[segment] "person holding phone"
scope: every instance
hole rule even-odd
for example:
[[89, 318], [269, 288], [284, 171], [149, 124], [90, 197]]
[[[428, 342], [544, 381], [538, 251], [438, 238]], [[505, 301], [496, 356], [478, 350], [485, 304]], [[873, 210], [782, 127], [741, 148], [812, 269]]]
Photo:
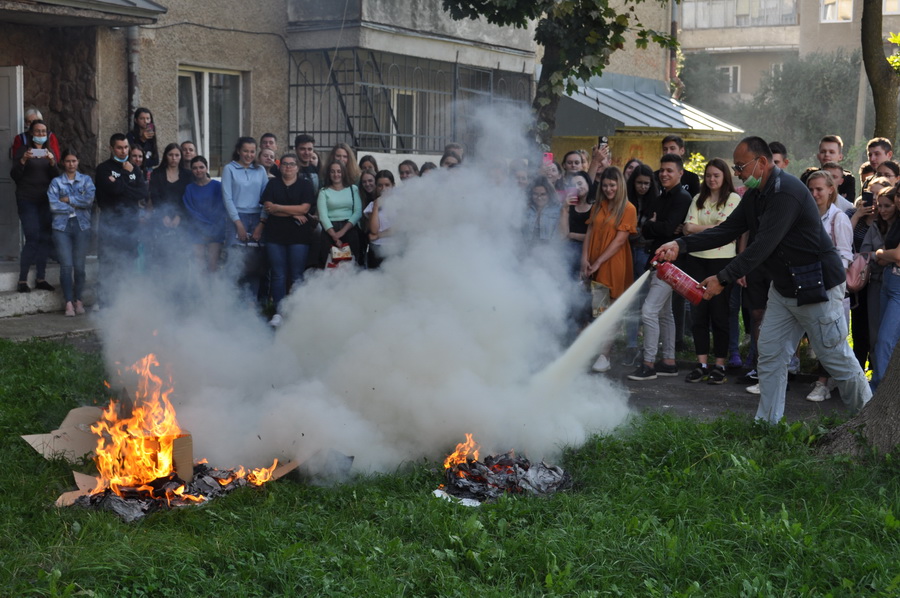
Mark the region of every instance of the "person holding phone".
[[25, 241], [20, 254], [20, 273], [16, 291], [23, 293], [32, 291], [27, 282], [28, 274], [32, 265], [36, 268], [36, 289], [51, 291], [56, 290], [45, 278], [47, 261], [52, 246], [51, 233], [51, 216], [47, 192], [51, 182], [58, 174], [56, 166], [57, 156], [47, 147], [48, 131], [46, 124], [40, 120], [34, 120], [29, 128], [28, 135], [28, 143], [19, 148], [14, 155], [11, 176], [16, 184], [15, 192], [19, 218], [21, 223]]
[[155, 127], [152, 114], [149, 109], [142, 107], [135, 109], [132, 128], [129, 132], [126, 137], [130, 147], [140, 147], [143, 151], [143, 163], [140, 168], [148, 174], [159, 165], [159, 155]]

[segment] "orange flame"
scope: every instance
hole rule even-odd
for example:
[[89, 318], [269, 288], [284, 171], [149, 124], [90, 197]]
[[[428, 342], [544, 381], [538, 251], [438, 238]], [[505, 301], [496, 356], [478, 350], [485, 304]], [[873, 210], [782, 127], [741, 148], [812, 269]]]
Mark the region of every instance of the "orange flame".
[[480, 446], [474, 441], [472, 433], [466, 433], [466, 442], [458, 444], [455, 451], [445, 458], [444, 464], [444, 468], [448, 469], [461, 463], [465, 463], [471, 455], [473, 460], [478, 460]]
[[[149, 484], [155, 480], [167, 477], [174, 473], [173, 448], [176, 438], [184, 434], [177, 421], [175, 410], [170, 401], [174, 389], [170, 380], [166, 383], [151, 370], [159, 364], [154, 354], [150, 354], [127, 369], [139, 374], [139, 381], [130, 417], [120, 417], [119, 406], [113, 400], [103, 412], [100, 420], [90, 428], [98, 436], [95, 459], [99, 473], [99, 481], [91, 493], [95, 494], [109, 489], [121, 497], [123, 487], [152, 494], [153, 488]], [[271, 467], [254, 469], [248, 472], [242, 466], [226, 478], [219, 479], [220, 484], [224, 486], [239, 478], [244, 478], [252, 485], [261, 485], [269, 481], [278, 463], [277, 458]], [[167, 500], [177, 496], [185, 500], [200, 502], [207, 500], [201, 495], [189, 495], [183, 485], [168, 494]], [[199, 461], [206, 464], [206, 458]]]

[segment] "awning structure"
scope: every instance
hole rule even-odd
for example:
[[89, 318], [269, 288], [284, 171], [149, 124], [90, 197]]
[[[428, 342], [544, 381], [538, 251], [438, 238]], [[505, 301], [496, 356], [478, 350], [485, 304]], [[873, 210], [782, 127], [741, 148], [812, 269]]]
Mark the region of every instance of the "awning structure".
[[28, 2], [4, 0], [0, 0], [0, 21], [45, 26], [89, 26], [94, 25], [121, 26], [154, 24], [160, 16], [168, 11], [165, 7], [150, 0], [41, 0]]
[[650, 92], [626, 91], [604, 88], [579, 87], [576, 94], [562, 97], [555, 136], [594, 136], [599, 131], [609, 135], [652, 136], [678, 134], [687, 141], [723, 141], [732, 140], [745, 132], [741, 128], [694, 107], [667, 96]]

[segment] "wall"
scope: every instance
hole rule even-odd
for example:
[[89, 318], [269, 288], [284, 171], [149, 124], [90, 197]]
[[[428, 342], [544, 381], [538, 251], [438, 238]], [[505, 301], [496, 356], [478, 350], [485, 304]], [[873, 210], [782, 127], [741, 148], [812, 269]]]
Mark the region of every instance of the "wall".
[[0, 23], [0, 63], [5, 66], [24, 65], [24, 107], [35, 106], [40, 110], [51, 131], [55, 133], [60, 142], [60, 149], [73, 148], [89, 170], [93, 166], [95, 155], [98, 94], [96, 78], [95, 28], [53, 28], [4, 23]]
[[[624, 74], [665, 81], [669, 81], [669, 51], [651, 42], [646, 49], [639, 49], [635, 45], [636, 34], [626, 34], [625, 48], [612, 53], [609, 63], [604, 72]], [[657, 2], [648, 2], [637, 6], [635, 12], [642, 24], [647, 28], [663, 32], [669, 32], [671, 27], [671, 7], [661, 7]]]

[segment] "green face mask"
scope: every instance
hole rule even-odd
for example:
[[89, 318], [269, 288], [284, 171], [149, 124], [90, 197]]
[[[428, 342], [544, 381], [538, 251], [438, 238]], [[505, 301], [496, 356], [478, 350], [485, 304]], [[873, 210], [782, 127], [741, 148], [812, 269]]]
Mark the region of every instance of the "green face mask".
[[[761, 179], [760, 179], [752, 175], [744, 181], [744, 185], [749, 189], [757, 189], [761, 183]], [[753, 173], [755, 173], [756, 167], [756, 163], [754, 166]], [[753, 161], [758, 163], [758, 157]]]

